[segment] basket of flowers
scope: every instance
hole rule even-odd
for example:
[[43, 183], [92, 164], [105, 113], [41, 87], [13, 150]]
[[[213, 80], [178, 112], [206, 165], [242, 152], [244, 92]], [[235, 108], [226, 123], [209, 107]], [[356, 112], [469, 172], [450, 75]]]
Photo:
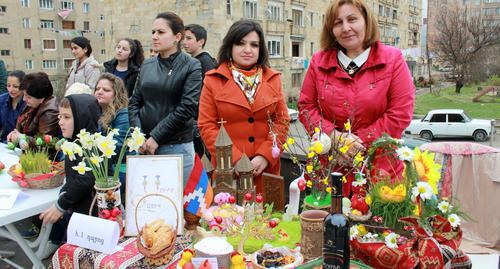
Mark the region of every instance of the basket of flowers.
[[[136, 242], [138, 250], [145, 258], [146, 263], [151, 266], [159, 266], [167, 264], [171, 261], [174, 255], [177, 231], [177, 225], [179, 217], [179, 214], [174, 202], [168, 197], [164, 195], [155, 193], [144, 195], [137, 203], [135, 213], [135, 217], [137, 229], [139, 231]], [[167, 202], [173, 206], [176, 213], [175, 226], [166, 223], [164, 219], [158, 219], [144, 225], [141, 230], [138, 223], [137, 209], [144, 199], [152, 196], [156, 196]]]

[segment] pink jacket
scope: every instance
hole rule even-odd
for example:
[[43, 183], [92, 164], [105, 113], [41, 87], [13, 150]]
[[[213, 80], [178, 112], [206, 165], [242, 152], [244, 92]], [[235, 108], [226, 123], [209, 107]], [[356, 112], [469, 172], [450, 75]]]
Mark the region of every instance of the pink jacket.
[[413, 113], [415, 87], [407, 65], [399, 49], [377, 43], [372, 46], [368, 59], [357, 74], [352, 79], [340, 66], [337, 59], [337, 50], [320, 51], [314, 54], [303, 84], [298, 104], [300, 120], [309, 132], [313, 131], [314, 127], [321, 125], [323, 131], [330, 134], [334, 129], [342, 130], [346, 121], [350, 119], [352, 132], [361, 138], [367, 147], [384, 133], [396, 138], [401, 138], [403, 131], [411, 121]]

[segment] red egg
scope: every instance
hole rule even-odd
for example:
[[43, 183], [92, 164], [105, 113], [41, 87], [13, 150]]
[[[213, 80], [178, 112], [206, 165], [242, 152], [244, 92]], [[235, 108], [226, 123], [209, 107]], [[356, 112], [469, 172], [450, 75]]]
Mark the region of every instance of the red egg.
[[216, 216], [215, 219], [216, 223], [221, 224], [223, 220], [224, 219], [220, 216]]
[[304, 191], [306, 188], [306, 181], [303, 179], [301, 179], [297, 182], [298, 186], [298, 187], [300, 191]]
[[263, 202], [263, 198], [261, 194], [257, 194], [255, 200], [257, 203], [262, 203]]
[[247, 201], [251, 201], [253, 197], [252, 193], [246, 193], [244, 197], [245, 200]]
[[233, 204], [236, 203], [236, 199], [232, 194], [228, 199], [229, 203]]
[[271, 228], [275, 228], [277, 226], [277, 222], [275, 220], [271, 220], [269, 221], [269, 225]]

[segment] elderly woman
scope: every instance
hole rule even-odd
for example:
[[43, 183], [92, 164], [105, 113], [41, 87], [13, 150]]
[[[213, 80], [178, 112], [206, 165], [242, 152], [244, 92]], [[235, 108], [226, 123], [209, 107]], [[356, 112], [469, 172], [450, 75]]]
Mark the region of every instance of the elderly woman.
[[[321, 50], [314, 54], [303, 84], [298, 104], [300, 121], [307, 127], [309, 132], [313, 132], [315, 127], [321, 126], [322, 130], [333, 137], [340, 136], [345, 123], [350, 122], [351, 128], [350, 149], [339, 158], [351, 161], [357, 152], [361, 152], [384, 133], [396, 138], [400, 138], [404, 130], [409, 124], [412, 118], [414, 102], [414, 87], [411, 75], [404, 59], [399, 49], [381, 44], [379, 40], [378, 24], [370, 9], [363, 0], [336, 0], [331, 3], [327, 10], [321, 35]], [[402, 172], [403, 164], [389, 158], [379, 158], [377, 172], [372, 178], [376, 179], [390, 177], [394, 178]], [[349, 194], [351, 185], [349, 181], [343, 188], [345, 196]], [[353, 180], [351, 175], [348, 179]]]
[[53, 94], [53, 88], [51, 83], [47, 74], [42, 72], [27, 74], [20, 85], [20, 90], [23, 91], [26, 107], [20, 115], [17, 120], [16, 128], [7, 137], [7, 142], [18, 141], [21, 134], [25, 134], [30, 145], [35, 145], [35, 138], [38, 136], [47, 134], [52, 136], [56, 136], [61, 133], [58, 124], [58, 103], [56, 98]]
[[[257, 22], [249, 20], [240, 20], [231, 26], [224, 39], [218, 55], [219, 67], [206, 73], [204, 84], [200, 100], [199, 119], [198, 123], [202, 137], [212, 156], [215, 156], [215, 141], [220, 129], [220, 122], [225, 120], [224, 126], [233, 142], [232, 155], [233, 166], [238, 162], [244, 153], [249, 157], [254, 169], [255, 184], [257, 193], [263, 193], [262, 172], [280, 175], [280, 158], [272, 152], [275, 147], [279, 154], [279, 146], [285, 141], [289, 125], [289, 118], [286, 104], [284, 100], [280, 74], [269, 67], [267, 49], [262, 28]], [[212, 161], [215, 165], [216, 160], [212, 157]]]

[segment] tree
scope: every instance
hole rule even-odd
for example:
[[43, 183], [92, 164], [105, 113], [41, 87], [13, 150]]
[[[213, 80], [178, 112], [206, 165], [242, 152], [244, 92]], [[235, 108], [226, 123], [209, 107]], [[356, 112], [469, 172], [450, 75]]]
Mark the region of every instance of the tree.
[[494, 20], [490, 20], [479, 12], [475, 13], [468, 10], [467, 6], [457, 5], [448, 5], [440, 14], [435, 16], [435, 22], [434, 22], [436, 33], [430, 39], [434, 52], [440, 59], [453, 67], [453, 78], [455, 82], [456, 93], [459, 93], [464, 84], [469, 78], [469, 68], [478, 68], [478, 66], [471, 66], [475, 59], [488, 48], [492, 47], [500, 43], [500, 24]]

